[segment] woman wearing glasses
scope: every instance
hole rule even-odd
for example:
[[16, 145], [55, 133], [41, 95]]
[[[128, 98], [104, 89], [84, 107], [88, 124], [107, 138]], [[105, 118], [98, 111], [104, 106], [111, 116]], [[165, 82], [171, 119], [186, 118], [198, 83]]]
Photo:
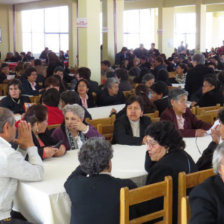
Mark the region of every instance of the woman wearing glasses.
[[[164, 180], [165, 176], [171, 176], [173, 180], [173, 223], [177, 223], [177, 200], [178, 178], [178, 173], [183, 171], [189, 173], [197, 171], [197, 167], [190, 155], [189, 155], [184, 151], [185, 143], [182, 137], [175, 127], [171, 122], [167, 121], [159, 121], [161, 122], [152, 123], [146, 130], [146, 134], [145, 138], [147, 146], [146, 158], [145, 163], [145, 168], [148, 173], [146, 184], [150, 184], [158, 182]], [[147, 203], [145, 210], [153, 212], [152, 209], [155, 211], [161, 209], [163, 206], [163, 200], [157, 199]]]
[[183, 138], [184, 137], [201, 137], [205, 135], [207, 130], [211, 128], [211, 125], [202, 121], [197, 119], [196, 117], [187, 106], [187, 100], [188, 92], [182, 89], [176, 88], [169, 92], [170, 103], [170, 107], [167, 108], [161, 115], [160, 120], [168, 120], [174, 123], [175, 127], [179, 130]]

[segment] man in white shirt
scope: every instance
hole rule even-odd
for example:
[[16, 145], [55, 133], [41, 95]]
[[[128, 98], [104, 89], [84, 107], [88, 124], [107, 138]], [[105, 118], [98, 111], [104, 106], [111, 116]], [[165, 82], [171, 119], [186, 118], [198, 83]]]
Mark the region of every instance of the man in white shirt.
[[[41, 181], [44, 173], [42, 161], [32, 140], [31, 128], [30, 124], [26, 123], [25, 121], [21, 121], [18, 128], [18, 137], [19, 138], [15, 139], [16, 132], [15, 121], [13, 113], [9, 110], [5, 108], [0, 108], [0, 224], [27, 224], [28, 222], [17, 219], [12, 218], [10, 214], [12, 207], [13, 202], [17, 189], [18, 181]], [[16, 142], [19, 146], [17, 150], [15, 150], [11, 147], [10, 142]], [[25, 157], [28, 153], [29, 161], [25, 161]]]

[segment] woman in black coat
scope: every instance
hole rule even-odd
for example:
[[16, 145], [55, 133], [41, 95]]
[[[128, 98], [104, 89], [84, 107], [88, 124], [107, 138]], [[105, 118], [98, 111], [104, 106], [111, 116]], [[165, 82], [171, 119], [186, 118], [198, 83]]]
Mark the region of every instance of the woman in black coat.
[[138, 96], [132, 96], [127, 100], [126, 105], [126, 115], [123, 115], [117, 119], [115, 121], [114, 127], [113, 144], [117, 144], [136, 145], [140, 145], [144, 143], [143, 139], [145, 130], [150, 123], [151, 125], [151, 120], [149, 117], [143, 116], [143, 113], [144, 105], [142, 101], [142, 98]]
[[196, 105], [201, 107], [214, 106], [217, 104], [223, 104], [223, 97], [220, 90], [217, 87], [217, 80], [215, 76], [209, 76], [204, 79], [202, 89], [202, 94], [198, 101]]
[[[162, 121], [151, 124], [148, 128], [147, 127], [145, 141], [146, 139], [147, 148], [145, 164], [145, 168], [148, 173], [146, 184], [150, 184], [162, 181], [164, 180], [165, 176], [171, 176], [173, 180], [173, 224], [177, 223], [177, 200], [178, 178], [178, 173], [183, 171], [189, 173], [197, 171], [197, 167], [190, 155], [184, 151], [185, 143], [182, 138], [180, 134], [172, 123], [168, 121]], [[160, 199], [156, 199], [147, 204], [146, 208], [147, 212], [152, 212], [155, 210], [160, 210], [163, 206], [163, 201]]]
[[2, 99], [0, 106], [3, 107], [10, 109], [14, 114], [22, 114], [25, 112], [25, 108], [24, 103], [30, 103], [30, 101], [29, 97], [21, 95], [22, 88], [22, 84], [20, 80], [18, 79], [12, 79], [8, 84], [7, 91], [8, 95]]
[[[223, 214], [224, 208], [224, 143], [221, 143], [214, 152], [213, 157], [213, 168], [216, 175], [209, 178], [201, 184], [195, 187], [190, 194], [189, 200], [191, 209], [191, 215], [190, 224], [200, 223], [207, 224], [224, 224], [224, 212]], [[223, 125], [221, 122], [221, 135], [223, 139]]]

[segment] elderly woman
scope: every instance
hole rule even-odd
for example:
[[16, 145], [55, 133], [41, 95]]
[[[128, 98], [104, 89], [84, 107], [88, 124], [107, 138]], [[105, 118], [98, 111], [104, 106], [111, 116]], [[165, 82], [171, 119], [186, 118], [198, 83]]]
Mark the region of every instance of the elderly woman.
[[115, 120], [114, 127], [113, 143], [116, 144], [137, 145], [145, 144], [144, 143], [143, 136], [144, 138], [144, 132], [147, 126], [151, 123], [151, 119], [149, 117], [143, 116], [144, 105], [141, 97], [137, 96], [132, 96], [127, 100], [126, 105], [126, 114], [122, 116]]
[[54, 130], [51, 136], [57, 141], [62, 140], [64, 145], [66, 146], [66, 150], [72, 149], [72, 150], [76, 149], [80, 149], [80, 148], [85, 141], [89, 138], [94, 137], [101, 137], [101, 136], [93, 126], [85, 124], [83, 121], [84, 121], [84, 110], [81, 106], [77, 104], [72, 104], [74, 105], [66, 105], [63, 109], [63, 113], [65, 118], [65, 122], [59, 127]]
[[[120, 188], [127, 186], [131, 189], [137, 186], [130, 180], [126, 179], [124, 180], [111, 176], [112, 165], [111, 160], [113, 156], [113, 151], [110, 143], [102, 138], [93, 138], [86, 141], [81, 148], [78, 157], [80, 164], [76, 169], [69, 177], [65, 183], [65, 188], [72, 202], [71, 215], [71, 223], [78, 223], [82, 224], [87, 223], [105, 223], [115, 224], [119, 223], [120, 211], [119, 213]], [[88, 208], [88, 214], [85, 212]], [[96, 207], [96, 200], [98, 205]]]
[[169, 92], [170, 103], [170, 107], [169, 107], [161, 114], [160, 119], [161, 120], [167, 120], [172, 121], [177, 129], [179, 130], [183, 137], [199, 137], [204, 136], [205, 133], [206, 135], [206, 130], [210, 129], [211, 125], [202, 121], [197, 119], [196, 117], [187, 106], [187, 98], [188, 94], [185, 90], [177, 88], [174, 89]]
[[[162, 121], [160, 122], [153, 123], [146, 129], [146, 140], [147, 148], [145, 164], [145, 168], [148, 173], [146, 184], [150, 184], [158, 182], [164, 180], [165, 176], [172, 176], [173, 182], [173, 223], [177, 223], [177, 200], [178, 178], [178, 173], [182, 171], [189, 173], [197, 171], [197, 167], [190, 155], [187, 154], [184, 150], [185, 144], [180, 134], [172, 123], [167, 121]], [[156, 209], [161, 209], [163, 206], [163, 200], [156, 200], [151, 203], [147, 206], [151, 210]]]
[[57, 147], [53, 146], [56, 145], [59, 140], [57, 141], [54, 139], [50, 137], [50, 134], [47, 129], [48, 123], [48, 111], [46, 107], [42, 105], [39, 104], [29, 107], [25, 115], [24, 120], [25, 120], [31, 124], [33, 140], [35, 145], [38, 149], [38, 152], [42, 159], [54, 157], [52, 156], [60, 156], [64, 155], [65, 151], [65, 146], [62, 144]]
[[155, 80], [155, 77], [152, 73], [148, 73], [144, 75], [142, 79], [142, 82], [145, 86], [149, 88], [154, 84]]
[[204, 78], [202, 89], [202, 94], [198, 102], [192, 102], [191, 106], [192, 106], [196, 105], [201, 107], [214, 106], [217, 104], [223, 104], [223, 97], [220, 90], [217, 87], [218, 81], [217, 83], [217, 78], [212, 74]]
[[204, 182], [193, 189], [191, 193], [189, 198], [191, 210], [191, 215], [190, 224], [198, 223], [209, 224], [213, 223], [216, 224], [224, 224], [224, 203], [223, 199], [224, 193], [224, 143], [221, 143], [216, 149], [213, 156], [213, 168], [216, 175], [209, 178]]
[[22, 86], [22, 85], [21, 81], [17, 79], [12, 79], [14, 80], [10, 80], [8, 84], [7, 91], [8, 95], [4, 98], [1, 101], [1, 107], [4, 107], [9, 109], [15, 114], [23, 114], [25, 111], [24, 103], [30, 103], [30, 101], [29, 97], [25, 96], [21, 96]]
[[120, 91], [119, 90], [119, 81], [115, 78], [108, 78], [105, 84], [104, 89], [98, 96], [97, 104], [100, 106], [114, 105], [118, 104], [122, 104], [125, 102], [125, 98], [122, 92]]

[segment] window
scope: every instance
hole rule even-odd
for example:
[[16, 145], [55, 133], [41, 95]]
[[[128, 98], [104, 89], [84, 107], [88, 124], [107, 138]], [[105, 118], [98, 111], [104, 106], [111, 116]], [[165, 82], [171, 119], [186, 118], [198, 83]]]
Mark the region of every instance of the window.
[[214, 48], [222, 46], [222, 42], [224, 39], [224, 31], [223, 29], [224, 17], [222, 13], [215, 13], [210, 12], [206, 13], [206, 48], [210, 51], [212, 47]]
[[176, 47], [180, 46], [181, 41], [184, 41], [184, 44], [188, 44], [188, 48], [191, 49], [195, 49], [196, 35], [196, 14], [194, 13], [178, 13], [176, 14], [175, 15], [175, 26], [174, 43], [174, 47]]
[[155, 17], [154, 13], [154, 9], [145, 9], [141, 10], [129, 10], [124, 12], [124, 41], [123, 45], [129, 48], [133, 48], [134, 49], [138, 47], [139, 47], [140, 43], [144, 44], [144, 47], [149, 49], [151, 45], [154, 41], [154, 33], [155, 27], [154, 23], [155, 21], [154, 17]]
[[42, 50], [47, 47], [58, 54], [60, 50], [67, 51], [69, 47], [69, 34], [68, 10], [68, 6], [62, 6], [60, 7], [48, 8], [42, 9], [22, 11], [22, 37], [23, 51], [30, 51], [34, 54], [40, 54]]

